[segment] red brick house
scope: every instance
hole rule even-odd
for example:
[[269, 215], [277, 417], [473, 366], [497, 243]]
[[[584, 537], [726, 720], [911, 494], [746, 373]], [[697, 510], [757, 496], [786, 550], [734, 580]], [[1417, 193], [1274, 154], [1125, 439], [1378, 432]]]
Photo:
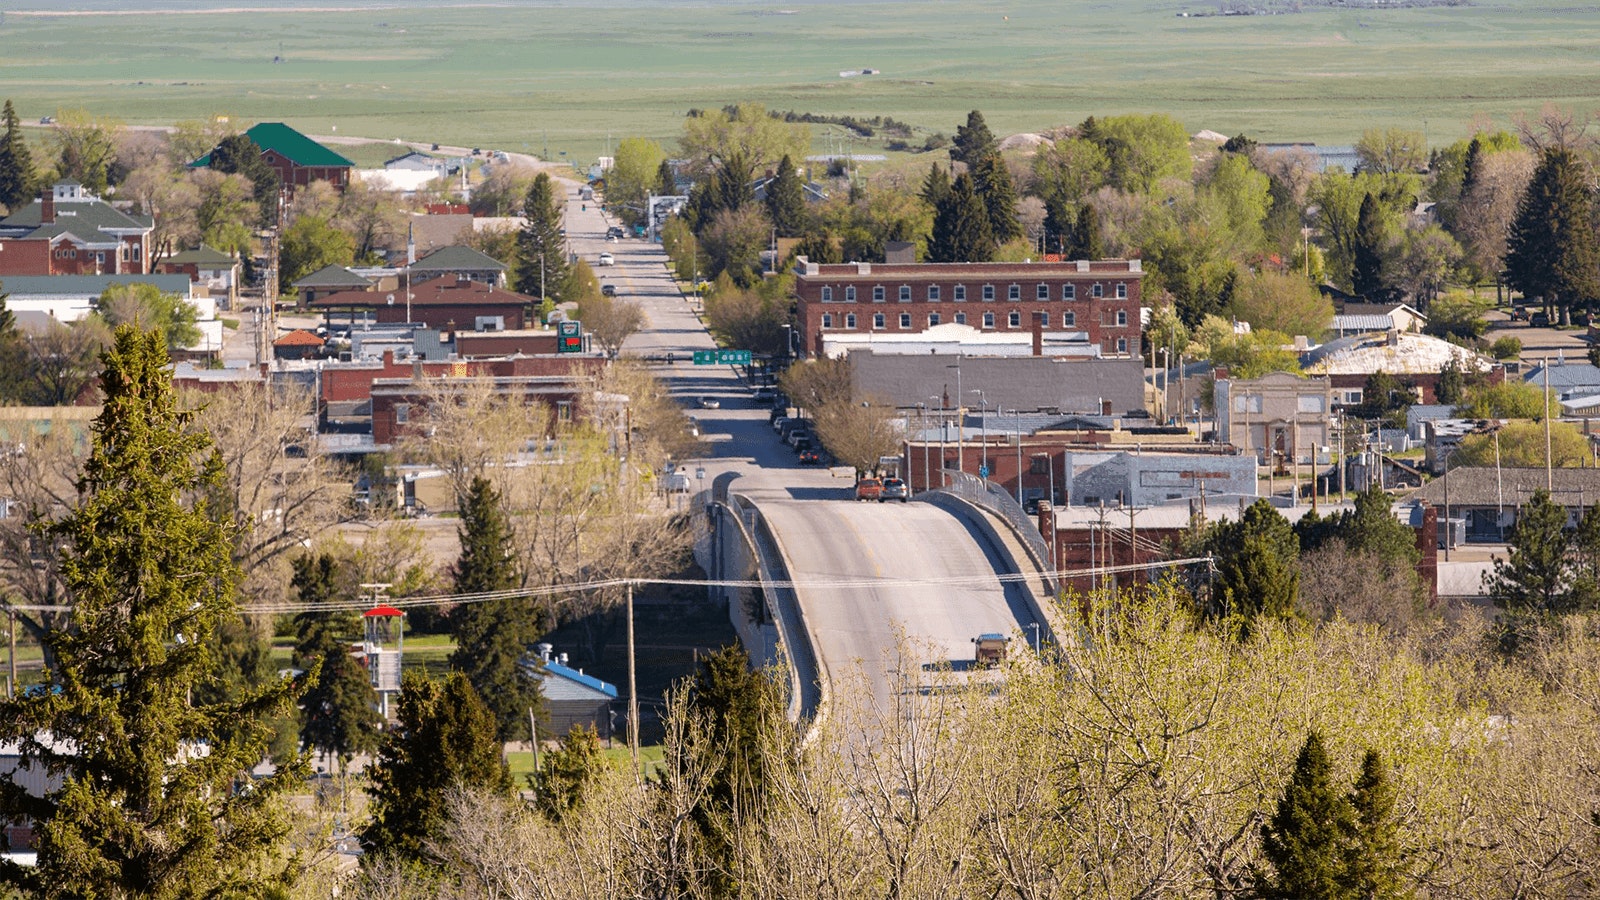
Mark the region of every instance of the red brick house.
[[41, 198], [0, 220], [0, 275], [75, 275], [148, 274], [149, 239], [154, 227], [153, 219], [125, 213], [83, 190], [82, 185], [73, 181], [61, 181], [41, 193]]
[[795, 266], [800, 355], [822, 355], [824, 333], [916, 334], [942, 324], [964, 324], [985, 332], [1031, 332], [1038, 313], [1046, 315], [1045, 333], [1077, 333], [1106, 356], [1140, 353], [1140, 288], [1143, 274], [1139, 260], [1011, 263], [817, 264], [799, 256]]
[[[259, 123], [244, 133], [261, 151], [261, 158], [276, 171], [282, 184], [291, 198], [296, 187], [306, 186], [315, 181], [326, 181], [342, 193], [349, 182], [356, 163], [321, 145], [283, 123]], [[192, 163], [190, 167], [207, 167], [212, 156], [208, 153]]]
[[273, 356], [278, 359], [298, 360], [315, 358], [320, 355], [325, 344], [324, 340], [313, 333], [304, 329], [297, 329], [273, 341]]
[[386, 292], [345, 290], [319, 297], [309, 303], [309, 307], [325, 310], [331, 320], [334, 310], [373, 310], [378, 323], [418, 323], [443, 331], [498, 331], [524, 329], [530, 320], [529, 309], [539, 304], [536, 298], [459, 276], [454, 278], [439, 278]]

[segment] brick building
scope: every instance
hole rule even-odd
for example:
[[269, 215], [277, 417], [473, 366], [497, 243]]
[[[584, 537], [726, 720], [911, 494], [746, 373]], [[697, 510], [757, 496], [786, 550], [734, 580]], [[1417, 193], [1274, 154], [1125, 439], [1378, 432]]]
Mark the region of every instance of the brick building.
[[500, 331], [526, 328], [530, 319], [529, 310], [538, 305], [538, 299], [458, 275], [454, 277], [439, 278], [383, 292], [360, 289], [341, 291], [318, 297], [309, 303], [310, 307], [326, 311], [331, 322], [335, 310], [372, 310], [377, 323], [417, 323], [443, 331]]
[[986, 332], [1032, 332], [1037, 314], [1044, 314], [1047, 334], [1069, 333], [1098, 349], [1101, 356], [1136, 355], [1140, 352], [1140, 288], [1142, 276], [1140, 260], [1011, 263], [817, 264], [799, 256], [795, 269], [800, 355], [822, 356], [824, 334], [845, 332], [914, 334], [945, 323], [965, 324]]
[[[348, 184], [355, 165], [352, 161], [312, 140], [284, 123], [266, 122], [254, 126], [244, 133], [261, 151], [261, 158], [276, 171], [288, 195], [292, 198], [296, 187], [305, 187], [315, 181], [326, 181], [341, 193]], [[190, 167], [209, 167], [212, 155], [208, 153], [192, 163]]]
[[152, 218], [125, 213], [83, 190], [81, 184], [67, 179], [40, 193], [40, 198], [0, 220], [0, 276], [95, 275], [147, 274], [150, 238], [154, 225]]

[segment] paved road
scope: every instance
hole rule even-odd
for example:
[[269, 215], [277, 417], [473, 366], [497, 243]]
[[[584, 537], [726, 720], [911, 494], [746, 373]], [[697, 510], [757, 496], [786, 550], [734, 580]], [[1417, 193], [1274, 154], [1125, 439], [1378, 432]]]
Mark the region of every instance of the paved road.
[[[900, 674], [918, 683], [930, 667], [950, 664], [960, 670], [972, 656], [971, 638], [982, 632], [1024, 633], [1033, 620], [1021, 586], [1003, 585], [994, 574], [1005, 569], [997, 552], [953, 515], [926, 503], [855, 504], [852, 477], [802, 465], [771, 429], [767, 409], [753, 403], [750, 389], [731, 366], [695, 366], [687, 360], [693, 350], [716, 346], [690, 304], [669, 276], [660, 246], [637, 239], [605, 241], [607, 221], [592, 202], [587, 210], [574, 200], [567, 212], [568, 237], [575, 251], [593, 264], [601, 251], [612, 252], [616, 266], [595, 268], [605, 281], [617, 285], [619, 296], [640, 303], [646, 315], [647, 327], [624, 343], [624, 354], [660, 359], [670, 352], [680, 361], [652, 368], [697, 419], [711, 455], [690, 465], [707, 471], [706, 483], [723, 471], [740, 473], [733, 490], [751, 498], [767, 518], [790, 563], [792, 578], [805, 584], [796, 592], [835, 694], [861, 683], [879, 709], [887, 709]], [[699, 408], [701, 397], [716, 397], [718, 409]], [[868, 581], [858, 587], [827, 587], [827, 582]], [[894, 652], [904, 642], [910, 658], [898, 661]]]

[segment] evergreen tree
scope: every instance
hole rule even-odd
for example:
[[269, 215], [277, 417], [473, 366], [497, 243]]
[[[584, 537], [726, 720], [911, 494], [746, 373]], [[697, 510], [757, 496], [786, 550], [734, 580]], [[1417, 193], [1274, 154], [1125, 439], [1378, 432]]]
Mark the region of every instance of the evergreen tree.
[[1375, 482], [1356, 497], [1354, 508], [1342, 530], [1347, 544], [1354, 550], [1372, 552], [1384, 559], [1414, 567], [1420, 559], [1414, 532], [1393, 515], [1391, 497]]
[[1571, 551], [1571, 607], [1581, 609], [1591, 609], [1600, 608], [1600, 504], [1595, 504], [1586, 509], [1580, 518], [1570, 539]]
[[714, 210], [736, 211], [748, 204], [755, 202], [749, 173], [752, 167], [746, 154], [734, 150], [723, 160], [717, 171], [717, 177], [712, 180], [713, 190], [711, 199]]
[[531, 184], [523, 204], [524, 227], [517, 233], [514, 288], [520, 293], [560, 302], [560, 287], [565, 283], [568, 264], [565, 238], [561, 233], [561, 209], [558, 203], [554, 184], [547, 173], [541, 171]]
[[1257, 895], [1268, 900], [1353, 900], [1357, 896], [1346, 878], [1348, 850], [1355, 824], [1355, 814], [1347, 798], [1334, 786], [1330, 763], [1319, 733], [1311, 731], [1300, 751], [1291, 778], [1268, 823], [1261, 827], [1262, 851], [1272, 868], [1271, 874], [1258, 874]]
[[[528, 648], [538, 636], [535, 615], [525, 598], [496, 598], [462, 604], [452, 616], [457, 647], [450, 657], [450, 667], [464, 674], [493, 714], [500, 741], [521, 740], [529, 735], [529, 712], [542, 706], [538, 683], [527, 666]], [[459, 594], [481, 594], [505, 591], [518, 585], [511, 529], [497, 492], [487, 478], [477, 477], [460, 503], [461, 525], [459, 529], [461, 553], [454, 570], [455, 591]]]
[[260, 210], [259, 222], [264, 228], [276, 225], [281, 179], [276, 170], [262, 158], [262, 150], [246, 134], [236, 133], [223, 138], [211, 152], [209, 163], [211, 169], [228, 174], [238, 174], [250, 180], [253, 186], [252, 195]]
[[998, 146], [994, 136], [988, 127], [981, 112], [973, 109], [969, 114], [966, 124], [958, 127], [950, 151], [951, 161], [963, 163], [970, 167], [975, 166], [983, 158], [998, 153]]
[[[372, 751], [376, 744], [380, 721], [369, 673], [350, 653], [350, 644], [361, 637], [361, 624], [353, 611], [311, 611], [296, 615], [297, 642], [294, 653], [295, 665], [311, 674], [301, 703], [301, 747], [327, 754], [337, 762], [341, 771], [355, 755]], [[341, 599], [337, 563], [329, 554], [303, 555], [295, 560], [292, 582], [302, 604], [325, 604]]]
[[663, 159], [658, 167], [654, 191], [657, 196], [676, 196], [678, 192], [675, 172], [669, 160]]
[[920, 196], [930, 207], [937, 209], [949, 195], [951, 190], [951, 181], [948, 171], [936, 163], [932, 163], [928, 173], [924, 179]]
[[1549, 492], [1540, 489], [1518, 509], [1516, 520], [1510, 530], [1506, 558], [1494, 560], [1494, 570], [1485, 576], [1485, 585], [1497, 606], [1519, 613], [1557, 614], [1571, 611], [1574, 599], [1569, 589], [1569, 541], [1566, 510], [1553, 501]]
[[1222, 522], [1217, 525], [1209, 542], [1215, 561], [1216, 572], [1212, 588], [1211, 613], [1217, 616], [1268, 617], [1289, 618], [1295, 614], [1299, 581], [1299, 543], [1289, 523], [1272, 506], [1265, 497], [1246, 508], [1237, 522]]
[[995, 152], [979, 158], [971, 169], [974, 186], [986, 209], [991, 235], [996, 244], [1002, 244], [1022, 236], [1023, 230], [1017, 215], [1017, 194], [1010, 173], [999, 153]]
[[1045, 237], [1045, 252], [1061, 254], [1065, 257], [1075, 224], [1076, 209], [1065, 199], [1059, 196], [1046, 199], [1046, 214], [1043, 226]]
[[1402, 856], [1398, 824], [1395, 813], [1396, 791], [1390, 779], [1389, 771], [1379, 752], [1369, 749], [1363, 755], [1361, 768], [1350, 797], [1352, 812], [1352, 838], [1345, 864], [1344, 882], [1351, 896], [1360, 900], [1397, 900], [1409, 896], [1399, 869]]
[[1442, 365], [1435, 391], [1437, 402], [1444, 405], [1454, 405], [1462, 402], [1465, 396], [1466, 382], [1465, 374], [1459, 356], [1453, 355]]
[[1104, 243], [1097, 210], [1092, 204], [1084, 203], [1079, 207], [1075, 224], [1072, 233], [1071, 249], [1065, 258], [1071, 260], [1096, 260], [1104, 257]]
[[592, 726], [587, 728], [574, 724], [562, 741], [559, 749], [546, 755], [535, 777], [530, 778], [535, 794], [534, 806], [550, 821], [558, 822], [579, 811], [609, 765], [602, 751], [598, 735]]
[[211, 639], [220, 622], [233, 615], [238, 572], [230, 527], [205, 507], [224, 479], [222, 460], [178, 405], [161, 336], [123, 326], [104, 355], [104, 406], [92, 426], [91, 451], [78, 482], [79, 502], [65, 518], [43, 531], [59, 544], [60, 577], [73, 608], [71, 627], [45, 635], [51, 689], [4, 702], [0, 738], [21, 748], [20, 770], [53, 771], [63, 778], [60, 786], [34, 798], [8, 774], [0, 777], [0, 816], [33, 819], [39, 852], [37, 868], [5, 867], [0, 877], [30, 897], [184, 897], [246, 895], [283, 885], [285, 873], [260, 871], [289, 829], [279, 814], [280, 799], [304, 780], [304, 765], [290, 761], [246, 792], [235, 789], [264, 758], [271, 731], [264, 719], [290, 702], [293, 688], [283, 681], [234, 703], [190, 702], [190, 691], [215, 676]]
[[445, 822], [446, 791], [456, 787], [512, 794], [513, 785], [500, 742], [496, 739], [494, 719], [464, 676], [453, 672], [440, 684], [414, 671], [405, 673], [394, 727], [386, 733], [370, 773], [369, 786], [371, 821], [361, 838], [371, 854], [413, 860], [424, 857], [428, 843], [439, 838]]
[[1461, 184], [1458, 197], [1466, 197], [1481, 177], [1481, 168], [1484, 154], [1482, 141], [1480, 137], [1474, 136], [1468, 147], [1463, 164]]
[[19, 209], [31, 199], [34, 180], [32, 157], [25, 138], [22, 134], [19, 120], [11, 100], [7, 98], [0, 116], [5, 130], [0, 137], [0, 205], [13, 212]]
[[996, 247], [989, 225], [988, 211], [975, 192], [971, 177], [963, 172], [953, 182], [950, 194], [942, 205], [936, 209], [927, 253], [930, 262], [986, 262], [993, 258]]
[[1560, 310], [1561, 324], [1570, 324], [1570, 308], [1586, 308], [1600, 298], [1600, 240], [1594, 227], [1594, 201], [1585, 163], [1568, 148], [1554, 147], [1546, 149], [1518, 208], [1507, 242], [1505, 265], [1508, 283], [1527, 297], [1542, 297], [1547, 305], [1554, 305]]
[[795, 237], [803, 233], [806, 221], [805, 197], [803, 184], [789, 156], [785, 155], [780, 162], [774, 177], [767, 185], [765, 203], [769, 218], [778, 235], [784, 237]]
[[1375, 297], [1383, 288], [1383, 251], [1385, 234], [1379, 202], [1371, 193], [1367, 193], [1360, 206], [1354, 243], [1352, 278], [1353, 291], [1364, 297]]

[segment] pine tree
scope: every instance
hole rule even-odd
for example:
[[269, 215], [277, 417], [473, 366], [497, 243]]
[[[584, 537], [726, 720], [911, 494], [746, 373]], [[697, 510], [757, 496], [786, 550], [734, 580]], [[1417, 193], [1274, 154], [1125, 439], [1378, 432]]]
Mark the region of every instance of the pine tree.
[[1481, 169], [1483, 157], [1483, 146], [1480, 137], [1474, 136], [1470, 143], [1464, 160], [1461, 184], [1458, 197], [1466, 197], [1478, 181], [1481, 175]]
[[806, 214], [804, 187], [789, 156], [785, 155], [780, 162], [774, 177], [767, 185], [765, 203], [771, 222], [780, 237], [794, 237], [802, 234], [805, 228]]
[[669, 160], [663, 159], [658, 167], [654, 192], [659, 196], [676, 196], [678, 192], [675, 172]]
[[464, 676], [453, 672], [441, 684], [415, 672], [406, 672], [398, 704], [396, 726], [386, 733], [370, 774], [371, 822], [361, 836], [370, 854], [415, 860], [424, 856], [428, 842], [439, 838], [445, 822], [446, 792], [453, 788], [481, 789], [510, 795], [513, 785], [492, 716]]
[[31, 154], [25, 138], [21, 132], [20, 123], [11, 100], [7, 98], [0, 116], [3, 121], [4, 131], [0, 138], [0, 205], [13, 212], [28, 202], [32, 194], [34, 174]]
[[1514, 612], [1556, 614], [1570, 611], [1573, 599], [1569, 591], [1569, 541], [1566, 510], [1553, 501], [1549, 492], [1539, 488], [1517, 511], [1517, 516], [1508, 536], [1508, 553], [1504, 559], [1496, 558], [1493, 570], [1485, 576], [1485, 586], [1496, 605]]
[[963, 172], [953, 182], [950, 194], [942, 205], [936, 209], [928, 249], [928, 257], [930, 262], [984, 262], [992, 259], [996, 248], [990, 228], [987, 209], [975, 192], [971, 177]]
[[[342, 770], [355, 755], [371, 751], [376, 745], [379, 722], [376, 706], [377, 700], [368, 672], [350, 654], [350, 644], [360, 636], [360, 621], [352, 611], [306, 611], [296, 616], [297, 641], [294, 653], [295, 665], [313, 674], [303, 697], [300, 734], [302, 747], [331, 755]], [[292, 584], [303, 604], [325, 604], [339, 599], [337, 564], [329, 554], [299, 556], [294, 562]]]
[[1257, 895], [1268, 900], [1354, 900], [1356, 896], [1346, 879], [1346, 861], [1356, 818], [1348, 800], [1333, 784], [1331, 766], [1319, 733], [1311, 731], [1298, 755], [1292, 776], [1269, 822], [1261, 827], [1262, 849], [1272, 868], [1272, 873], [1258, 875]]
[[592, 726], [586, 728], [575, 723], [562, 741], [559, 749], [545, 756], [535, 778], [531, 778], [535, 793], [534, 806], [552, 822], [559, 822], [581, 809], [585, 801], [609, 765], [602, 751], [598, 735]]
[[998, 153], [998, 146], [980, 111], [972, 110], [969, 114], [966, 124], [958, 127], [950, 152], [952, 161], [963, 163], [970, 167], [974, 166], [984, 157]]
[[36, 869], [6, 868], [0, 877], [32, 897], [187, 897], [253, 893], [283, 882], [285, 872], [260, 871], [289, 830], [279, 814], [279, 800], [304, 780], [304, 766], [291, 761], [244, 793], [235, 788], [263, 758], [272, 731], [264, 720], [292, 700], [291, 684], [282, 681], [237, 702], [191, 703], [190, 691], [213, 677], [212, 636], [222, 619], [233, 616], [239, 570], [232, 560], [232, 529], [205, 506], [223, 478], [222, 460], [178, 405], [161, 336], [123, 326], [104, 355], [104, 406], [92, 426], [91, 451], [78, 482], [79, 502], [65, 518], [43, 531], [59, 544], [60, 575], [72, 608], [72, 626], [46, 635], [51, 690], [6, 701], [0, 714], [0, 737], [21, 747], [22, 766], [62, 773], [62, 786], [34, 799], [8, 775], [0, 779], [0, 816], [33, 818], [40, 849]]
[[1105, 252], [1098, 212], [1092, 204], [1084, 203], [1078, 209], [1075, 225], [1072, 231], [1071, 249], [1066, 258], [1073, 260], [1094, 260], [1103, 258]]
[[1374, 297], [1383, 287], [1383, 262], [1384, 228], [1378, 201], [1372, 194], [1368, 193], [1364, 197], [1359, 209], [1353, 252], [1352, 286], [1355, 293], [1367, 297]]
[[[543, 707], [538, 684], [526, 666], [529, 645], [537, 638], [537, 622], [526, 598], [499, 598], [461, 604], [452, 616], [457, 647], [450, 657], [450, 667], [464, 674], [493, 714], [500, 741], [521, 740], [529, 735], [529, 712]], [[460, 503], [461, 525], [459, 529], [461, 552], [453, 575], [457, 594], [481, 594], [508, 590], [518, 584], [511, 529], [497, 492], [487, 478], [477, 477]]]
[[1298, 540], [1289, 524], [1263, 497], [1246, 508], [1237, 522], [1222, 522], [1217, 525], [1210, 542], [1215, 558], [1216, 573], [1212, 591], [1212, 614], [1219, 616], [1238, 615], [1247, 619], [1262, 616], [1285, 618], [1295, 615], [1299, 583]]
[[1343, 529], [1347, 544], [1354, 550], [1371, 552], [1386, 560], [1414, 567], [1420, 559], [1414, 532], [1393, 515], [1391, 497], [1375, 482], [1356, 497], [1353, 511]]
[[224, 137], [210, 153], [209, 168], [228, 174], [239, 174], [249, 179], [253, 186], [253, 197], [261, 211], [259, 221], [264, 228], [276, 225], [281, 179], [276, 170], [262, 158], [262, 149], [245, 134], [236, 133]]
[[932, 163], [928, 173], [924, 179], [920, 196], [930, 207], [937, 209], [949, 195], [951, 190], [951, 181], [948, 171], [936, 163]]
[[1002, 244], [1022, 236], [1023, 230], [1016, 211], [1018, 198], [1010, 173], [999, 153], [995, 152], [978, 159], [971, 169], [975, 189], [985, 206], [992, 237], [997, 244]]
[[568, 265], [565, 239], [561, 232], [561, 209], [557, 202], [554, 184], [547, 173], [540, 171], [530, 187], [523, 204], [524, 227], [518, 233], [516, 244], [515, 289], [520, 293], [560, 302], [560, 286], [565, 283]]
[[1350, 797], [1350, 805], [1353, 812], [1351, 844], [1348, 851], [1343, 879], [1352, 897], [1362, 900], [1399, 900], [1409, 895], [1399, 868], [1402, 858], [1398, 823], [1395, 816], [1396, 793], [1388, 771], [1379, 752], [1369, 749], [1363, 755], [1361, 768]]
[[1546, 149], [1522, 200], [1508, 237], [1505, 264], [1508, 283], [1527, 297], [1540, 297], [1559, 308], [1562, 324], [1570, 324], [1570, 308], [1590, 306], [1600, 297], [1600, 240], [1594, 228], [1594, 199], [1588, 183], [1587, 166], [1570, 149], [1554, 147]]

